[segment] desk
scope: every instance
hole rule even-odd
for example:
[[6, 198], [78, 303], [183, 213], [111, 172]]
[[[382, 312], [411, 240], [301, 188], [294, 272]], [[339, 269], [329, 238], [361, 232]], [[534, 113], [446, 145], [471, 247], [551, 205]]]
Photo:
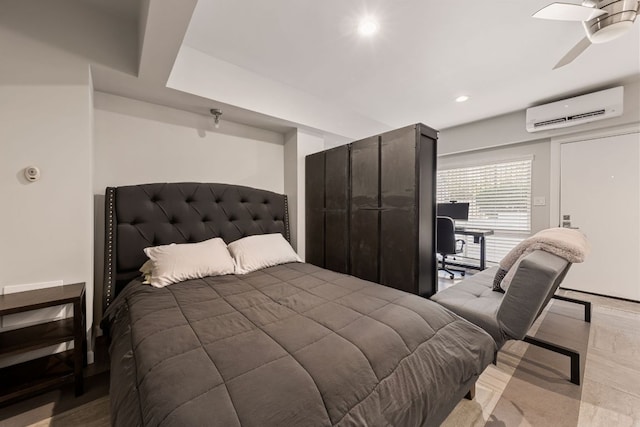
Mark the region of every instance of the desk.
[[473, 266], [463, 265], [466, 267], [471, 268], [475, 268], [483, 271], [486, 267], [486, 236], [493, 235], [495, 231], [488, 229], [474, 229], [470, 228], [456, 227], [455, 229], [455, 233], [460, 235], [473, 236], [475, 244], [480, 244], [480, 262], [479, 267]]

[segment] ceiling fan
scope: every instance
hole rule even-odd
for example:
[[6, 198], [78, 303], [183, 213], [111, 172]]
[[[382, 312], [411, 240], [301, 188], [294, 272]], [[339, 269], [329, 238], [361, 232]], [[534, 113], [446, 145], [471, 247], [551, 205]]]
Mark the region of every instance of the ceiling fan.
[[604, 43], [616, 39], [629, 30], [633, 24], [638, 13], [640, 0], [584, 0], [581, 5], [562, 3], [553, 3], [536, 12], [532, 17], [544, 19], [572, 21], [582, 21], [586, 36], [575, 45], [553, 68], [556, 69], [568, 64], [575, 59], [593, 43]]

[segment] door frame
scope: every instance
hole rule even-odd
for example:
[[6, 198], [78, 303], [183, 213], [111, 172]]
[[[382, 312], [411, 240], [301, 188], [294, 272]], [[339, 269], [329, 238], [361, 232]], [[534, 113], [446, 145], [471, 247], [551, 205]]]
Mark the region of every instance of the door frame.
[[629, 134], [640, 133], [640, 122], [596, 130], [579, 132], [568, 135], [564, 135], [550, 138], [550, 176], [549, 227], [560, 227], [560, 210], [561, 196], [560, 192], [561, 184], [561, 144], [578, 142]]

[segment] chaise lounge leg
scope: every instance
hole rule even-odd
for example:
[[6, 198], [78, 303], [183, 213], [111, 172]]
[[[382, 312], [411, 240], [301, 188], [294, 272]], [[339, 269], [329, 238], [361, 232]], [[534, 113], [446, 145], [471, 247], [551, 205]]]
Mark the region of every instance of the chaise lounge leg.
[[465, 399], [472, 400], [475, 398], [476, 391], [476, 387], [475, 382], [471, 387], [467, 394], [465, 395]]
[[591, 302], [558, 295], [553, 295], [552, 298], [558, 300], [584, 305], [584, 321], [590, 323], [591, 321]]
[[570, 382], [579, 386], [581, 381], [580, 368], [580, 354], [577, 352], [571, 349], [529, 336], [525, 336], [523, 340], [526, 342], [570, 357], [571, 367]]

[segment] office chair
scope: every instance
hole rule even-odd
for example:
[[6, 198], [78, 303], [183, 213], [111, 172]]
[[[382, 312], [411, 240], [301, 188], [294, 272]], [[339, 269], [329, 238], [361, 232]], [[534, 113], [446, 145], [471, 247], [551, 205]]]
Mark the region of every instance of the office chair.
[[459, 272], [463, 277], [465, 274], [465, 270], [447, 269], [446, 262], [447, 255], [455, 255], [463, 252], [465, 241], [461, 239], [456, 239], [455, 234], [455, 225], [452, 218], [444, 216], [437, 216], [437, 228], [436, 232], [437, 242], [437, 253], [441, 255], [442, 259], [442, 266], [437, 270], [442, 270], [449, 274], [451, 279], [455, 278], [454, 272]]

